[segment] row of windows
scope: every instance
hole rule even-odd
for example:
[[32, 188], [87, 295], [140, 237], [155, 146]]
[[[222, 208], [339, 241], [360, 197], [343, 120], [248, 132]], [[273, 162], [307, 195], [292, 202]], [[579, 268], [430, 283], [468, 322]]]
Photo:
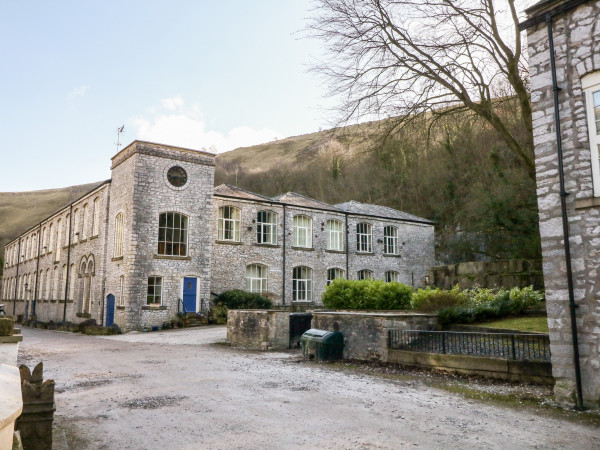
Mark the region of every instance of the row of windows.
[[[55, 251], [55, 261], [60, 260], [61, 250], [62, 246], [69, 246], [70, 226], [70, 214], [67, 213], [64, 219], [60, 218], [44, 227], [43, 225], [41, 232], [41, 242], [38, 243], [39, 235], [35, 233], [21, 240], [21, 256], [18, 255], [19, 249], [19, 243], [14, 244], [10, 247], [6, 249], [5, 261], [7, 267], [15, 265], [19, 262], [19, 257], [21, 262], [35, 258], [38, 254], [38, 244], [39, 246], [39, 254], [44, 255]], [[71, 243], [76, 243], [81, 240], [87, 239], [88, 236], [96, 236], [99, 234], [100, 210], [99, 196], [93, 200], [91, 214], [90, 214], [88, 202], [80, 208], [74, 209], [73, 214], [74, 223], [73, 226], [73, 234], [71, 237]]]

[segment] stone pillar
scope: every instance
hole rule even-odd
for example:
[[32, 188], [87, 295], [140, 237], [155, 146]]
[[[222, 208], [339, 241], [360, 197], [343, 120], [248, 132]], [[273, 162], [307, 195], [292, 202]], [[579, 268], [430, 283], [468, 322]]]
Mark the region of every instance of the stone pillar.
[[21, 416], [17, 419], [16, 428], [20, 433], [24, 450], [32, 449], [39, 450], [52, 450], [52, 435], [53, 415], [55, 410], [54, 395], [54, 380], [49, 380], [43, 381], [43, 364], [41, 361], [34, 369], [32, 374], [27, 366], [23, 365], [19, 367], [21, 378], [21, 384], [23, 404], [23, 410]]

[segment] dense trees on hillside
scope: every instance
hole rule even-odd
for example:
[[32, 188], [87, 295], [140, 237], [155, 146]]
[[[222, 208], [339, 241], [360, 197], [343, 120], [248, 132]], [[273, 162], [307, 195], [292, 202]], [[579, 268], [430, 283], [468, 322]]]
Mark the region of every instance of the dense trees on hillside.
[[[329, 145], [323, 146], [316, 158], [282, 166], [268, 172], [245, 171], [233, 165], [225, 166], [218, 164], [216, 174], [216, 184], [225, 182], [243, 187], [255, 192], [271, 196], [291, 190], [333, 204], [353, 199], [358, 201], [385, 205], [436, 221], [438, 257], [441, 261], [453, 262], [480, 259], [539, 258], [541, 254], [539, 236], [535, 183], [521, 163], [494, 129], [485, 121], [474, 115], [464, 113], [447, 117], [433, 123], [423, 116], [384, 141], [374, 139], [370, 151], [357, 154], [347, 151], [353, 142], [347, 142], [343, 134], [336, 135]], [[515, 136], [528, 132], [519, 127], [519, 120], [510, 121], [511, 110], [509, 106], [504, 112]]]

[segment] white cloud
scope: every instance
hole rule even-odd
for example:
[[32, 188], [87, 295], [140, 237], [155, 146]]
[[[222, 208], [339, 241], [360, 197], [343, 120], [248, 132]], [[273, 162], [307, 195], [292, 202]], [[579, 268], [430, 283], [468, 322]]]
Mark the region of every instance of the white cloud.
[[162, 107], [154, 107], [147, 111], [152, 117], [142, 116], [131, 119], [127, 122], [135, 131], [137, 139], [190, 148], [199, 150], [204, 149], [218, 153], [231, 150], [240, 147], [253, 145], [271, 141], [281, 134], [269, 128], [253, 129], [247, 126], [236, 127], [225, 133], [208, 129], [198, 106], [194, 105], [187, 109], [183, 109], [184, 99], [180, 96], [161, 100]]
[[67, 95], [68, 100], [73, 100], [78, 97], [83, 97], [89, 89], [91, 87], [87, 85], [83, 85], [72, 89]]

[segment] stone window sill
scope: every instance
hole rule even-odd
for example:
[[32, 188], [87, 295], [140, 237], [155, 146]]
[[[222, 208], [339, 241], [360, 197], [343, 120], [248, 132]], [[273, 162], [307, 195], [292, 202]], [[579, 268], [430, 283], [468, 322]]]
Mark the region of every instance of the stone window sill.
[[600, 205], [600, 197], [589, 197], [587, 198], [576, 199], [575, 202], [575, 209], [583, 209], [593, 207], [599, 207]]
[[111, 258], [111, 261], [121, 261], [123, 260], [123, 256], [117, 256], [119, 257], [115, 257]]
[[277, 244], [259, 243], [255, 243], [254, 246], [262, 247], [273, 248], [280, 248], [281, 246]]
[[312, 248], [304, 247], [300, 247], [292, 246], [292, 250], [309, 251], [313, 251], [316, 249]]
[[243, 243], [239, 241], [229, 241], [217, 240], [215, 241], [217, 244], [232, 245], [242, 245]]
[[385, 254], [384, 252], [383, 256], [386, 257], [393, 257], [398, 258], [402, 256], [399, 254]]
[[83, 238], [79, 240], [79, 243], [82, 243], [87, 241], [87, 238]]
[[166, 255], [162, 255], [154, 254], [154, 259], [176, 260], [188, 261], [192, 260], [190, 256], [186, 256]]
[[333, 250], [327, 249], [324, 251], [328, 253], [339, 254], [345, 254], [345, 251], [343, 250]]
[[125, 310], [125, 306], [116, 306], [116, 309], [119, 310]]
[[165, 306], [142, 306], [141, 308], [142, 310], [155, 311], [161, 311], [169, 309]]
[[98, 238], [98, 235], [93, 236], [89, 237], [89, 239], [90, 241]]
[[89, 318], [87, 319], [91, 318], [91, 314], [89, 313], [76, 313], [76, 317], [83, 318]]
[[356, 254], [359, 255], [374, 255], [374, 252], [365, 252], [357, 251]]

